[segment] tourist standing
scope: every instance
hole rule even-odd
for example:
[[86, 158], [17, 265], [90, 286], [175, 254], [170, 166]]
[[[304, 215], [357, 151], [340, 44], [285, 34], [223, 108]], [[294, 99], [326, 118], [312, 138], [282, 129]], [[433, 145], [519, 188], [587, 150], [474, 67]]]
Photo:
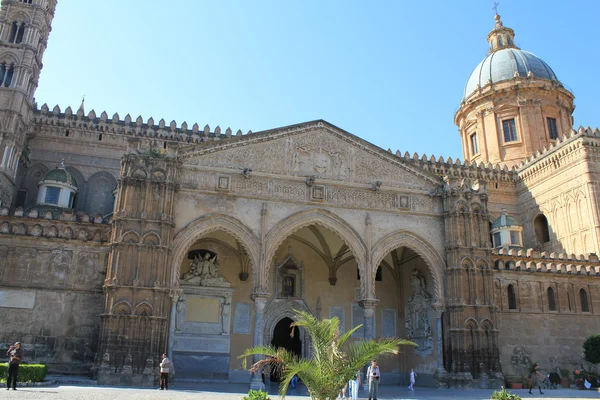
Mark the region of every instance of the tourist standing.
[[412, 367], [410, 373], [409, 378], [410, 384], [408, 388], [412, 391], [414, 391], [414, 387], [415, 381], [416, 376], [417, 376]]
[[168, 383], [170, 368], [172, 367], [172, 363], [171, 362], [168, 358], [166, 354], [163, 354], [162, 357], [160, 365], [160, 390], [168, 390]]
[[24, 356], [24, 352], [19, 341], [14, 344], [8, 348], [7, 354], [9, 357], [9, 362], [7, 378], [7, 390], [9, 390], [12, 383], [13, 390], [16, 390], [18, 374], [19, 366], [20, 362], [22, 361]]
[[353, 400], [358, 400], [358, 395], [359, 389], [361, 382], [360, 377], [361, 375], [360, 370], [355, 373], [354, 379], [350, 380], [348, 384], [350, 398]]
[[539, 367], [537, 363], [534, 363], [531, 369], [530, 374], [530, 381], [529, 394], [532, 394], [531, 389], [536, 386], [537, 386], [540, 392], [540, 394], [544, 394], [541, 389], [540, 381], [539, 378], [541, 377], [541, 373], [539, 371]]
[[380, 381], [380, 371], [376, 360], [372, 360], [372, 365], [367, 369], [367, 374], [369, 386], [369, 395], [368, 400], [377, 400], [378, 388]]

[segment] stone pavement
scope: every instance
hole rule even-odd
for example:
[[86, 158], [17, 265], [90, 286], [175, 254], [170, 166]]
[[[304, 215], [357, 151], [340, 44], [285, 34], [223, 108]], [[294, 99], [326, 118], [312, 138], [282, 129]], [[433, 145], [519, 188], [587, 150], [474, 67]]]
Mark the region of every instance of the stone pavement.
[[[62, 384], [46, 387], [26, 387], [20, 388], [16, 391], [0, 389], [0, 399], [13, 399], [17, 398], [58, 400], [67, 399], [95, 400], [152, 399], [185, 399], [208, 400], [241, 400], [247, 392], [247, 385], [231, 384], [224, 385], [207, 383], [197, 384], [176, 384], [170, 391], [162, 391], [155, 389], [129, 388], [85, 385], [70, 385]], [[379, 400], [440, 400], [447, 399], [488, 400], [493, 390], [469, 390], [416, 388], [414, 392], [410, 392], [406, 387], [392, 386], [382, 386], [380, 392]], [[596, 391], [581, 391], [573, 389], [567, 389], [547, 390], [543, 396], [538, 395], [529, 395], [526, 389], [513, 391], [526, 399], [583, 399], [600, 398], [600, 393]], [[291, 400], [305, 400], [309, 399], [304, 388], [299, 388], [296, 393], [290, 392], [286, 399]], [[280, 399], [275, 390], [270, 391], [272, 400]], [[361, 391], [360, 399], [366, 399], [366, 391]]]

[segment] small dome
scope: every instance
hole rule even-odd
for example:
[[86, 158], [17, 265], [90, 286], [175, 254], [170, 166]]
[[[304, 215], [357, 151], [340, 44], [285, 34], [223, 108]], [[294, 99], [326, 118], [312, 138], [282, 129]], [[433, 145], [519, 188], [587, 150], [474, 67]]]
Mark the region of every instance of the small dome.
[[503, 209], [501, 215], [492, 223], [491, 230], [492, 230], [504, 227], [521, 227], [521, 224], [514, 218], [510, 216], [506, 213], [505, 209]]
[[42, 181], [50, 181], [63, 182], [73, 186], [77, 188], [77, 183], [73, 176], [64, 168], [59, 167], [46, 173]]
[[536, 78], [546, 79], [554, 81], [559, 81], [551, 68], [542, 60], [532, 53], [515, 48], [505, 48], [491, 53], [475, 68], [466, 84], [463, 98], [467, 98], [472, 93], [477, 90], [478, 86], [483, 87], [489, 83], [496, 83], [515, 78], [517, 75], [521, 77], [527, 77], [530, 73]]

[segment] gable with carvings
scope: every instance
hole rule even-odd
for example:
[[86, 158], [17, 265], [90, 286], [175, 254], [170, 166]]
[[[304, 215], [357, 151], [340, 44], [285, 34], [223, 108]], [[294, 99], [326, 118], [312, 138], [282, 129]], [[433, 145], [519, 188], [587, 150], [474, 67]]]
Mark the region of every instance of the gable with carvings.
[[438, 178], [407, 164], [401, 159], [377, 147], [326, 124], [320, 122], [308, 127], [301, 127], [282, 132], [259, 134], [229, 141], [217, 142], [202, 146], [192, 146], [182, 151], [183, 164], [207, 167], [226, 168], [239, 171], [249, 168], [254, 172], [258, 172], [291, 176], [311, 177], [365, 184], [371, 184], [379, 180], [386, 186], [415, 189], [428, 190], [438, 186]]

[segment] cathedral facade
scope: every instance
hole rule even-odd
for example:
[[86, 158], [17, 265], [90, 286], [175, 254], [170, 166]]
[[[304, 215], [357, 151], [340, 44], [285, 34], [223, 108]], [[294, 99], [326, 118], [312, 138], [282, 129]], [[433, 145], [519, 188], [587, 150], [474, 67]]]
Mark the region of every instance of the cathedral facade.
[[581, 366], [583, 339], [600, 330], [600, 251], [599, 130], [572, 128], [573, 97], [545, 62], [514, 44], [514, 30], [504, 27], [498, 15], [488, 36], [489, 54], [470, 75], [455, 119], [463, 146], [464, 161], [388, 152], [321, 119], [256, 133], [142, 119], [78, 109], [37, 106], [34, 96], [57, 0], [2, 0], [0, 11], [0, 326], [0, 344], [21, 340], [30, 361], [46, 362], [54, 372], [93, 373], [101, 384], [153, 385], [160, 355], [166, 351], [174, 361], [177, 379], [204, 379], [262, 384], [242, 368], [238, 356], [249, 346], [264, 344], [283, 346], [303, 357], [310, 357], [310, 337], [301, 329], [290, 339], [289, 326], [299, 309], [321, 318], [339, 317], [344, 331], [362, 323], [352, 340], [401, 336], [419, 344], [380, 362], [386, 383], [404, 383], [411, 368], [418, 372], [422, 383], [433, 386], [497, 386], [525, 374], [533, 361], [550, 370]]

